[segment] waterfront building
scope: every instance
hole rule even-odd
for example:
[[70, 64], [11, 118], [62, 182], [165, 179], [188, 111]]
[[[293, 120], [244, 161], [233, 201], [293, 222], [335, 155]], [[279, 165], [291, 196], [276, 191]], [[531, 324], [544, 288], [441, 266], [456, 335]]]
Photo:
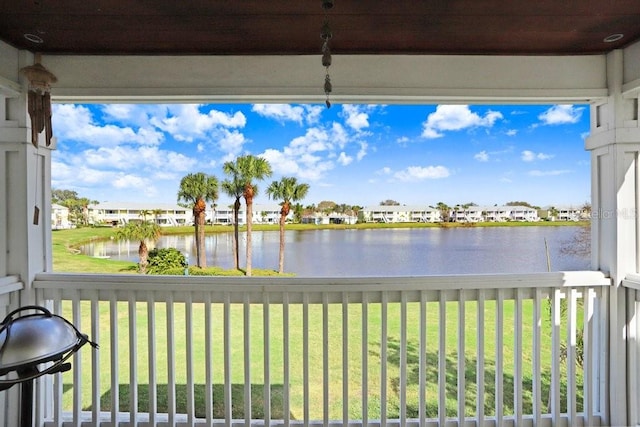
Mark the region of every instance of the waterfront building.
[[63, 229], [67, 229], [72, 228], [72, 224], [69, 219], [69, 210], [67, 207], [56, 204], [52, 204], [51, 209], [51, 226], [53, 230]]

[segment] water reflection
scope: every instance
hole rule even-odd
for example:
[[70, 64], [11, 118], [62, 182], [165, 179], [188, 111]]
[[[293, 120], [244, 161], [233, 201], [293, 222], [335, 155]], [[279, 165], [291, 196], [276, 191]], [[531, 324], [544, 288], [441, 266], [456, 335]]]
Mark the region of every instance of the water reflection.
[[[451, 274], [516, 273], [547, 272], [545, 238], [548, 243], [553, 270], [581, 270], [589, 268], [589, 260], [583, 257], [560, 254], [561, 247], [571, 240], [580, 227], [540, 227], [534, 227], [382, 229], [366, 230], [320, 230], [286, 231], [285, 271], [311, 277], [350, 276], [393, 276]], [[278, 269], [279, 231], [253, 232], [253, 268]], [[205, 243], [209, 266], [233, 267], [233, 233], [229, 232], [207, 235]], [[92, 242], [81, 249], [85, 254], [137, 262], [137, 243], [111, 241]], [[173, 247], [189, 255], [191, 264], [195, 263], [195, 240], [193, 235], [162, 236], [155, 246], [159, 248]], [[245, 265], [245, 233], [240, 233], [240, 264]]]

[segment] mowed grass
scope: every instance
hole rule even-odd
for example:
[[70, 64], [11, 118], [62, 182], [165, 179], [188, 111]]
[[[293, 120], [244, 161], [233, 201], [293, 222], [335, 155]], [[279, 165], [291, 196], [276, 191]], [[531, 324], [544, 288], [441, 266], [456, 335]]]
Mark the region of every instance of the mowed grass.
[[[308, 346], [304, 348], [304, 327], [302, 306], [289, 306], [289, 369], [290, 417], [303, 420], [305, 401], [305, 368], [308, 369], [308, 398], [310, 419], [322, 419], [326, 392], [330, 419], [341, 419], [346, 404], [350, 419], [362, 418], [363, 387], [367, 387], [367, 417], [379, 420], [384, 386], [387, 418], [399, 417], [401, 393], [406, 393], [406, 408], [408, 417], [417, 417], [419, 408], [420, 312], [419, 304], [409, 303], [407, 307], [406, 388], [400, 388], [401, 344], [400, 305], [389, 303], [388, 310], [386, 379], [382, 377], [381, 304], [367, 305], [368, 332], [366, 338], [366, 384], [363, 384], [363, 351], [362, 304], [348, 306], [347, 369], [343, 370], [343, 314], [341, 305], [329, 305], [327, 320], [328, 339], [325, 343], [323, 332], [323, 311], [321, 305], [309, 305]], [[175, 374], [177, 413], [187, 413], [187, 368], [188, 364], [185, 309], [184, 304], [176, 304], [174, 309], [175, 363], [168, 367], [166, 309], [165, 303], [155, 303], [155, 324], [152, 337], [156, 350], [151, 359], [148, 352], [147, 304], [136, 303], [135, 353], [130, 348], [128, 303], [118, 303], [118, 336], [112, 336], [108, 303], [100, 303], [100, 333], [99, 340], [101, 410], [111, 409], [111, 339], [118, 339], [118, 376], [120, 411], [129, 411], [129, 383], [138, 383], [138, 411], [149, 411], [148, 390], [150, 365], [154, 368], [157, 376], [157, 405], [159, 413], [168, 411], [167, 372]], [[244, 418], [244, 384], [248, 378], [251, 384], [252, 418], [264, 418], [265, 355], [263, 329], [263, 305], [250, 305], [249, 341], [245, 340], [244, 309], [242, 305], [232, 305], [230, 315], [231, 344], [230, 373], [233, 394], [232, 417]], [[503, 403], [507, 414], [514, 413], [514, 365], [516, 356], [521, 358], [523, 377], [523, 411], [530, 412], [533, 406], [533, 360], [532, 301], [525, 300], [523, 306], [522, 351], [516, 354], [514, 323], [515, 310], [513, 301], [505, 301], [503, 325]], [[271, 388], [271, 415], [275, 420], [283, 418], [284, 368], [283, 312], [282, 305], [270, 305], [268, 369]], [[467, 301], [465, 308], [464, 344], [465, 414], [470, 417], [476, 413], [477, 387], [477, 304]], [[426, 362], [427, 417], [438, 417], [439, 309], [437, 303], [427, 303]], [[458, 335], [458, 303], [446, 303], [446, 416], [456, 416], [458, 408]], [[197, 417], [205, 417], [206, 372], [204, 304], [194, 304], [192, 324], [192, 362]], [[224, 380], [225, 376], [223, 306], [212, 303], [212, 357], [214, 418], [224, 418]], [[485, 308], [484, 357], [485, 415], [494, 414], [496, 394], [495, 302], [488, 301]], [[545, 319], [542, 325], [541, 365], [542, 408], [548, 407], [552, 363], [561, 363], [563, 397], [566, 389], [566, 362], [551, 360], [550, 321]], [[82, 349], [82, 401], [84, 409], [91, 409], [91, 351], [88, 346]], [[72, 372], [64, 374], [64, 407], [70, 410], [72, 403]], [[88, 303], [83, 303], [81, 330], [89, 331], [91, 324]], [[135, 381], [130, 378], [131, 354], [136, 354], [135, 366], [137, 371]], [[349, 388], [347, 398], [342, 394], [345, 382]], [[245, 374], [245, 360], [247, 355], [250, 374]], [[578, 370], [578, 385], [582, 380], [582, 371]], [[304, 362], [305, 351], [309, 355], [306, 368]], [[579, 385], [578, 402], [583, 394]], [[323, 386], [326, 375], [328, 390]]]
[[[349, 304], [346, 374], [343, 369], [342, 305], [329, 305], [327, 322], [328, 340], [324, 342], [322, 305], [309, 305], [308, 340], [308, 403], [311, 419], [322, 419], [326, 393], [330, 419], [341, 419], [345, 404], [350, 418], [362, 418], [363, 393], [366, 387], [368, 418], [379, 419], [384, 386], [387, 417], [393, 418], [399, 416], [401, 393], [406, 393], [406, 414], [411, 417], [418, 415], [420, 342], [419, 329], [420, 317], [418, 304], [409, 303], [406, 332], [407, 386], [403, 391], [400, 386], [401, 337], [399, 304], [388, 304], [386, 362], [382, 361], [381, 304], [369, 304], [367, 308], [368, 328], [365, 347], [363, 343], [362, 304]], [[129, 348], [129, 318], [128, 303], [118, 303], [117, 317], [118, 331], [113, 337], [118, 347], [118, 382], [120, 411], [129, 411], [129, 383], [137, 383], [138, 411], [149, 411], [149, 365], [153, 366], [157, 376], [157, 407], [159, 412], [168, 412], [168, 372], [174, 372], [176, 384], [175, 391], [178, 413], [187, 413], [187, 351], [185, 307], [181, 304], [174, 305], [175, 363], [168, 367], [166, 306], [164, 302], [155, 304], [155, 324], [152, 335], [156, 350], [151, 358], [148, 353], [147, 304], [137, 303], [136, 310], [136, 351]], [[262, 305], [252, 305], [247, 348], [244, 333], [244, 314], [242, 305], [231, 305], [231, 343], [232, 417], [244, 419], [245, 348], [249, 359], [253, 418], [263, 418], [265, 373]], [[521, 332], [523, 347], [519, 354], [523, 372], [522, 391], [524, 413], [530, 412], [533, 405], [533, 358], [536, 351], [540, 351], [542, 396], [540, 406], [548, 407], [552, 363], [561, 364], [562, 409], [566, 408], [566, 362], [551, 359], [551, 331], [547, 303], [543, 302], [542, 343], [540, 349], [533, 349], [532, 302], [525, 299], [522, 309], [523, 327]], [[115, 232], [111, 227], [53, 231], [53, 271], [116, 274], [135, 272], [135, 264], [79, 255], [75, 247], [92, 240], [109, 239]], [[302, 306], [290, 305], [289, 330], [290, 416], [294, 419], [303, 419], [305, 403], [303, 327]], [[284, 350], [282, 305], [272, 305], [270, 309], [269, 378], [271, 385], [271, 415], [275, 420], [283, 417]], [[458, 303], [451, 302], [446, 304], [445, 375], [446, 416], [457, 416], [458, 360]], [[477, 307], [474, 301], [465, 304], [464, 342], [465, 412], [469, 417], [476, 413], [477, 377]], [[427, 303], [426, 363], [427, 417], [438, 417], [439, 309], [437, 303]], [[223, 385], [225, 376], [223, 306], [214, 303], [211, 307], [212, 323], [212, 357], [214, 417], [223, 418], [225, 414]], [[204, 305], [194, 304], [192, 324], [193, 338], [192, 359], [196, 413], [200, 417], [204, 416], [206, 359], [205, 352]], [[484, 360], [485, 414], [493, 415], [496, 397], [495, 374], [496, 347], [495, 301], [487, 301], [485, 308]], [[507, 300], [504, 306], [503, 333], [503, 402], [506, 414], [514, 412], [514, 371], [516, 351], [514, 344], [514, 302]], [[111, 322], [108, 302], [100, 302], [99, 307], [99, 345], [101, 410], [109, 410], [111, 406]], [[83, 409], [91, 409], [91, 348], [82, 348], [82, 385], [76, 388], [81, 394]], [[70, 411], [73, 399], [72, 372], [64, 374], [64, 407]], [[91, 331], [90, 304], [82, 302], [81, 331]], [[582, 408], [582, 370], [578, 368], [578, 410]], [[192, 226], [163, 230], [167, 234], [193, 233]], [[207, 227], [208, 232], [230, 232], [233, 228], [226, 226]], [[131, 354], [135, 354], [136, 379], [130, 378]], [[327, 351], [327, 389], [324, 388], [325, 347]], [[366, 224], [363, 228], [387, 228], [389, 224]], [[363, 384], [363, 351], [366, 355], [366, 384]], [[71, 316], [70, 303], [64, 303], [66, 317]], [[299, 225], [286, 228], [307, 229], [315, 226]], [[346, 382], [349, 396], [343, 397], [343, 386]], [[381, 377], [383, 364], [387, 373], [386, 379]], [[348, 228], [342, 225], [321, 228]], [[564, 321], [560, 331], [567, 331]], [[278, 229], [266, 225], [263, 229]]]

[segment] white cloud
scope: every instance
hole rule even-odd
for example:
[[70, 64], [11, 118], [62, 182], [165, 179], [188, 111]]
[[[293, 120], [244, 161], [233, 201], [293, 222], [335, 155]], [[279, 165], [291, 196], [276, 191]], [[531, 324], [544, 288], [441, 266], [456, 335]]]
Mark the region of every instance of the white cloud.
[[360, 161], [365, 157], [367, 153], [368, 145], [366, 142], [360, 142], [360, 149], [356, 155], [356, 159], [359, 161]]
[[288, 104], [254, 104], [252, 107], [252, 111], [263, 117], [270, 118], [282, 123], [289, 121], [295, 122], [299, 124], [308, 123], [316, 123], [324, 107], [307, 105], [303, 106], [296, 106]]
[[484, 150], [474, 155], [474, 159], [480, 162], [487, 162], [489, 159], [489, 154], [485, 151]]
[[553, 158], [553, 155], [551, 155], [543, 153], [536, 153], [532, 151], [528, 150], [524, 150], [521, 154], [521, 159], [526, 162], [531, 162], [537, 160], [547, 160]]
[[519, 130], [514, 129], [510, 129], [506, 131], [506, 135], [509, 136], [513, 136], [517, 135], [518, 131]]
[[337, 160], [341, 165], [346, 166], [353, 162], [353, 157], [348, 156], [345, 152], [341, 152], [339, 155]]
[[243, 128], [246, 124], [246, 118], [242, 112], [228, 113], [213, 109], [206, 113], [200, 111], [200, 105], [192, 104], [187, 104], [183, 105], [168, 105], [164, 106], [164, 114], [151, 118], [150, 123], [162, 130], [172, 135], [176, 140], [190, 142], [197, 140], [208, 139], [215, 139], [215, 137], [220, 130], [228, 128]]
[[551, 125], [570, 124], [577, 123], [581, 118], [584, 107], [575, 107], [572, 105], [555, 105], [539, 115], [538, 117], [544, 125]]
[[409, 142], [409, 138], [405, 136], [404, 136], [397, 138], [396, 141], [398, 144], [403, 146]]
[[334, 168], [334, 164], [332, 161], [324, 160], [321, 157], [306, 153], [304, 153], [299, 156], [291, 156], [291, 153], [284, 152], [273, 149], [268, 149], [260, 155], [267, 160], [271, 165], [274, 173], [284, 175], [295, 175], [303, 179], [314, 181], [321, 179], [327, 172]]
[[244, 145], [247, 141], [244, 135], [236, 130], [230, 131], [226, 129], [220, 130], [217, 142], [218, 148], [224, 153], [231, 155], [236, 156], [241, 153]]
[[383, 168], [377, 171], [376, 170], [376, 174], [381, 175], [389, 175], [392, 173], [392, 169], [388, 167], [383, 167]]
[[569, 170], [551, 170], [547, 171], [535, 170], [531, 170], [529, 173], [530, 176], [540, 177], [547, 176], [556, 176], [570, 173], [573, 171]]
[[397, 180], [405, 182], [415, 181], [419, 181], [427, 179], [438, 179], [450, 176], [450, 172], [445, 166], [429, 166], [425, 167], [417, 166], [410, 166], [403, 170], [395, 173], [394, 176]]
[[430, 139], [437, 138], [444, 136], [442, 131], [456, 131], [464, 129], [479, 127], [492, 127], [497, 120], [504, 118], [500, 112], [492, 111], [488, 111], [483, 118], [470, 110], [468, 105], [439, 105], [434, 113], [430, 113], [423, 125], [422, 137]]
[[358, 132], [362, 131], [364, 129], [369, 127], [369, 116], [361, 107], [354, 105], [349, 104], [345, 104], [342, 108], [343, 108], [343, 115], [344, 115], [346, 124], [353, 129]]
[[73, 141], [95, 146], [115, 146], [127, 143], [131, 144], [158, 145], [165, 137], [159, 132], [151, 127], [134, 130], [130, 127], [124, 127], [111, 124], [97, 125], [89, 108], [81, 105], [61, 104], [54, 104], [53, 125], [55, 135], [59, 141]]

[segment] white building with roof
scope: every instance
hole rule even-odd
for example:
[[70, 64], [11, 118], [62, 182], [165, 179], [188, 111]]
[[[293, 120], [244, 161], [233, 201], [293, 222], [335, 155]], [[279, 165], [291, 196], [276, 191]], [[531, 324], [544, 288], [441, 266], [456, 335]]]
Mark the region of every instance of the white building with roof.
[[150, 221], [154, 221], [161, 226], [176, 226], [189, 225], [193, 223], [193, 217], [192, 210], [178, 205], [155, 203], [125, 202], [104, 202], [97, 204], [88, 206], [88, 215], [90, 224], [105, 224], [115, 226], [119, 226], [124, 225], [131, 221], [139, 221], [145, 218]]
[[51, 226], [53, 230], [73, 228], [73, 224], [69, 221], [69, 210], [67, 207], [57, 204], [52, 204], [51, 209]]
[[401, 205], [379, 205], [377, 206], [370, 206], [366, 207], [362, 210], [363, 216], [367, 222], [391, 223], [414, 222], [437, 222], [441, 221], [440, 211], [434, 208], [414, 205], [413, 206]]

